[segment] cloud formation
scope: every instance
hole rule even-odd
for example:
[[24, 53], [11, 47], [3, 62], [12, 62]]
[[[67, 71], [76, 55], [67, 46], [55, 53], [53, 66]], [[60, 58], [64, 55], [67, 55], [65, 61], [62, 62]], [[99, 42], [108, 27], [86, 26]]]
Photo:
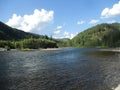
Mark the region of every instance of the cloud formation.
[[66, 31], [62, 34], [65, 36], [69, 35], [69, 32], [66, 32]]
[[72, 34], [74, 33], [72, 33], [65, 31], [63, 33], [59, 33], [59, 36], [58, 33], [56, 37], [56, 35], [53, 35], [54, 38], [67, 38], [71, 39], [77, 35], [78, 33], [79, 32]]
[[79, 34], [77, 33], [73, 34], [65, 31], [63, 34], [62, 38], [68, 38], [72, 39], [75, 35]]
[[63, 28], [63, 26], [57, 26], [57, 27], [54, 31], [53, 33], [55, 34], [59, 34]]
[[94, 19], [90, 21], [89, 24], [95, 24], [100, 21], [96, 19]]
[[80, 25], [81, 25], [85, 23], [85, 21], [78, 21], [77, 24]]
[[44, 28], [48, 26], [53, 22], [54, 16], [54, 11], [48, 11], [44, 9], [38, 10], [39, 9], [35, 9], [33, 14], [29, 15], [19, 16], [21, 15], [13, 14], [12, 18], [10, 18], [6, 24], [12, 27], [23, 30], [27, 32], [38, 32], [42, 30], [44, 30]]
[[120, 1], [116, 4], [114, 4], [112, 8], [107, 8], [103, 9], [102, 14], [101, 12], [101, 17], [104, 18], [108, 18], [113, 17], [120, 16]]
[[115, 20], [110, 21], [106, 22], [111, 24], [112, 23], [116, 23], [118, 21]]

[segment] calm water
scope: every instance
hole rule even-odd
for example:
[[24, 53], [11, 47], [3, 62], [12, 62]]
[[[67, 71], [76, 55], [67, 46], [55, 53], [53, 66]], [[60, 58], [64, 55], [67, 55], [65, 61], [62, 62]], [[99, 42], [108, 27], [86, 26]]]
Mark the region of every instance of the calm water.
[[70, 48], [65, 48], [67, 49], [48, 51], [38, 51], [40, 50], [32, 51], [6, 51], [0, 52], [0, 90], [114, 90], [111, 88], [116, 88], [120, 83], [120, 53], [114, 52], [106, 52], [100, 51], [96, 49], [90, 49]]

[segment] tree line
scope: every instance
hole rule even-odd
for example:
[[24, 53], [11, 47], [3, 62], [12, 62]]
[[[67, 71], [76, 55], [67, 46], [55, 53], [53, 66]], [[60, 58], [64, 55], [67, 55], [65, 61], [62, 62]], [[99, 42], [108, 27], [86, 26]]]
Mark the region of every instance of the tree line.
[[105, 24], [100, 24], [91, 28], [88, 29], [80, 33], [71, 40], [72, 44], [72, 46], [77, 47], [120, 47], [120, 25], [119, 23], [115, 23], [111, 24], [103, 23]]
[[18, 41], [14, 41], [0, 40], [0, 47], [5, 48], [6, 48], [10, 49], [8, 48], [13, 49], [27, 49], [25, 48], [29, 49], [33, 49], [46, 48], [57, 48], [58, 47], [56, 42], [55, 41], [51, 39], [39, 38], [37, 39], [33, 38], [29, 38], [27, 39], [23, 39]]

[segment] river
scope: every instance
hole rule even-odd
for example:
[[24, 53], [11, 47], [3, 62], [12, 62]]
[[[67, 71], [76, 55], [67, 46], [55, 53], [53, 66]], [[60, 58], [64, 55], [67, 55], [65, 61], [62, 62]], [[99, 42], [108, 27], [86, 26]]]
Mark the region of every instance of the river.
[[64, 49], [54, 50], [43, 50], [23, 51], [1, 51], [0, 54], [0, 90], [120, 90], [119, 88], [120, 80], [120, 53], [116, 52], [106, 51], [100, 51], [99, 49], [85, 48], [62, 48]]

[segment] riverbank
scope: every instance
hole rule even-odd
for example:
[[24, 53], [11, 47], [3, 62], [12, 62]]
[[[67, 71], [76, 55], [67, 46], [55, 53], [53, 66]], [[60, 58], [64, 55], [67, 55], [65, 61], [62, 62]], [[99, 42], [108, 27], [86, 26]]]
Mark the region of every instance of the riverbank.
[[45, 49], [39, 49], [42, 50], [46, 51], [49, 50], [60, 50], [64, 48], [47, 48]]
[[[31, 49], [25, 48], [27, 49], [10, 49], [9, 51], [30, 51], [39, 50], [45, 51], [52, 50], [60, 50], [64, 48], [45, 48], [35, 49]], [[9, 50], [4, 48], [0, 48], [0, 51], [7, 51]]]
[[2, 48], [0, 48], [0, 51], [6, 51], [6, 49]]
[[107, 51], [116, 52], [120, 52], [120, 48], [108, 48], [106, 49], [100, 49], [100, 51]]
[[[12, 49], [8, 50], [4, 48], [0, 48], [0, 51], [29, 51], [40, 50], [44, 51], [57, 50], [61, 50], [65, 48], [45, 48], [33, 49], [27, 49], [29, 48], [21, 49]], [[120, 52], [120, 48], [99, 48], [100, 51], [104, 51], [115, 52]]]

